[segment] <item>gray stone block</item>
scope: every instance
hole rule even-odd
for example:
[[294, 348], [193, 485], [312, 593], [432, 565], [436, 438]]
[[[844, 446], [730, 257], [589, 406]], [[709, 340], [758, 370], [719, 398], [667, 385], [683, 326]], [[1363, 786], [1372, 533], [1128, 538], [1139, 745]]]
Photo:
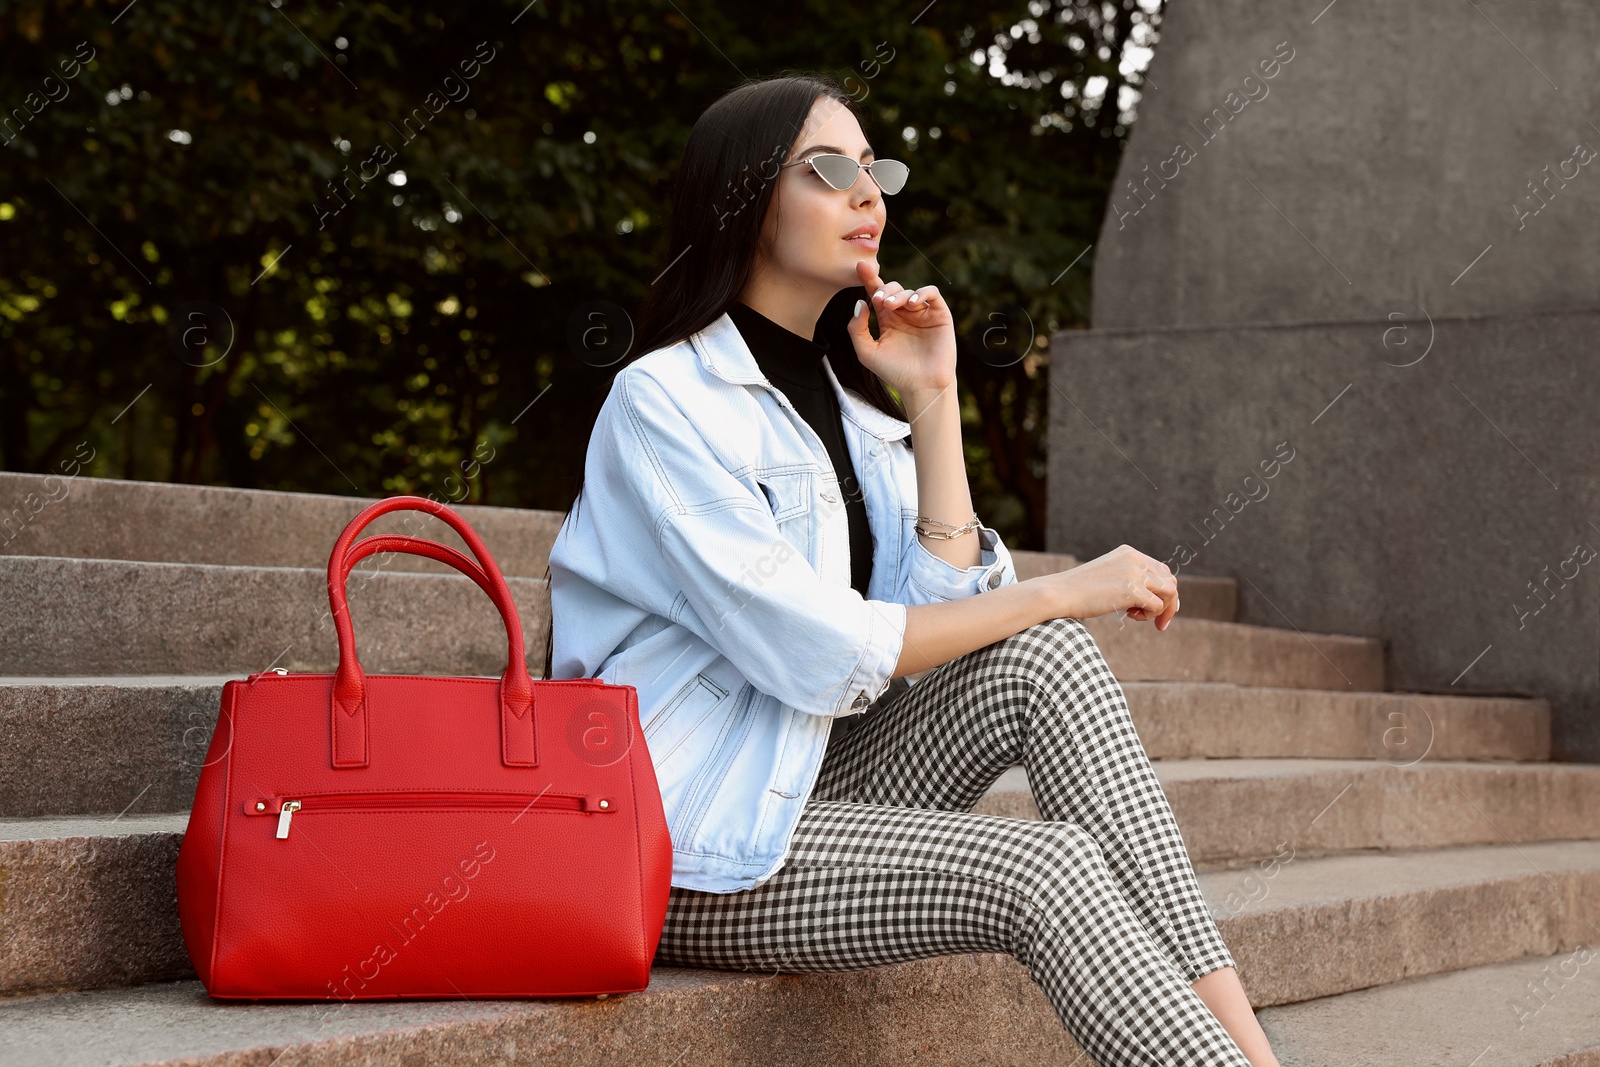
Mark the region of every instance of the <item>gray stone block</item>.
[[[1192, 862], [1198, 867], [1233, 864], [1271, 855], [1282, 843], [1304, 855], [1325, 855], [1358, 850], [1401, 850], [1516, 842], [1600, 839], [1600, 766], [1549, 763], [1434, 761], [1398, 766], [1374, 760], [1297, 759], [1162, 760], [1153, 765], [1183, 835]], [[1020, 765], [1007, 770], [979, 803], [977, 810], [1019, 818], [1040, 818], [1024, 769]]]
[[[0, 558], [0, 603], [10, 617], [0, 632], [0, 675], [223, 674], [283, 667], [293, 671], [330, 672], [337, 666], [338, 653], [324, 570], [113, 561], [11, 556]], [[465, 576], [361, 570], [351, 576], [349, 599], [361, 665], [370, 672], [454, 675], [499, 675], [506, 665], [506, 625], [488, 597]], [[506, 579], [519, 609], [528, 659], [541, 669], [548, 612], [546, 583], [541, 579]]]
[[[334, 543], [349, 521], [375, 500], [318, 494], [0, 472], [0, 554], [275, 567], [325, 568]], [[480, 535], [504, 575], [544, 578], [549, 548], [564, 517], [558, 512], [465, 505], [451, 507]], [[364, 533], [408, 534], [441, 541], [466, 553], [466, 545], [447, 524], [421, 512], [408, 511], [381, 516]], [[394, 553], [383, 560], [383, 570], [454, 574], [451, 568], [416, 555]]]
[[[323, 568], [342, 528], [371, 500], [327, 495], [79, 477], [71, 478], [0, 471], [0, 555], [306, 568]], [[564, 512], [461, 505], [453, 508], [474, 527], [506, 576], [543, 577]], [[1181, 591], [1186, 616], [1231, 621], [1237, 595], [1231, 580], [1185, 576]], [[382, 516], [362, 534], [408, 534], [440, 541], [467, 553], [466, 544], [445, 523], [421, 513], [407, 512]], [[1077, 567], [1080, 561], [1068, 555], [1017, 550], [1012, 553], [1020, 580]], [[385, 572], [456, 573], [449, 567], [415, 555], [396, 553], [381, 558]]]
[[1057, 333], [1051, 348], [1053, 381], [1071, 383], [1071, 394], [1056, 388], [1051, 413], [1051, 492], [1057, 501], [1094, 499], [1096, 507], [1053, 508], [1048, 536], [1053, 549], [1091, 558], [1125, 541], [1180, 568], [1238, 578], [1241, 621], [1301, 631], [1382, 636], [1390, 645], [1389, 682], [1399, 688], [1534, 692], [1552, 702], [1555, 758], [1600, 760], [1599, 588], [1589, 553], [1600, 547], [1600, 432], [1586, 385], [1600, 312], [1475, 319], [1438, 319], [1400, 348], [1385, 322], [1172, 330], [1101, 330]]
[[0, 993], [126, 985], [193, 976], [178, 920], [175, 869], [187, 814], [0, 821], [0, 870], [4, 870], [4, 908], [0, 910]]
[[1585, 0], [1466, 5], [1450, 0], [1361, 0], [1287, 5], [1268, 0], [1210, 0], [1167, 5], [1149, 77], [1092, 254], [1094, 285], [1092, 320], [1097, 328], [1361, 319], [1383, 322], [1391, 311], [1413, 316], [1487, 315], [1595, 305], [1600, 286], [1600, 157], [1584, 165], [1573, 158], [1579, 143], [1600, 151], [1600, 83], [1593, 76], [1600, 9]]
[[1180, 611], [1165, 631], [1157, 631], [1151, 622], [1132, 622], [1119, 613], [1088, 620], [1084, 623], [1119, 681], [1163, 680], [1357, 691], [1385, 689], [1383, 646], [1378, 640], [1326, 633], [1298, 634], [1274, 628], [1185, 618]]
[[359, 1003], [269, 1003], [220, 1006], [209, 1000], [197, 981], [61, 996], [23, 997], [0, 1001], [0, 1029], [8, 1035], [0, 1065], [215, 1067], [260, 1067], [277, 1062], [313, 1067], [353, 1067], [358, 1064], [578, 1067], [747, 1067], [754, 1060], [823, 1067], [844, 1063], [894, 1067], [987, 1063], [1037, 1067], [1083, 1061], [1080, 1052], [1022, 966], [1008, 956], [987, 954], [943, 957], [840, 974], [796, 976], [657, 968], [648, 990], [600, 1001], [435, 1001]]
[[1249, 865], [1200, 873], [1201, 886], [1228, 943], [1253, 1006], [1285, 1004], [1520, 958], [1568, 951], [1589, 941], [1600, 912], [1600, 841], [1559, 841], [1543, 843], [1364, 853], [1317, 858], [1280, 846]]
[[[1152, 759], [1290, 758], [1377, 759], [1395, 763], [1423, 757], [1435, 760], [1545, 760], [1549, 752], [1549, 709], [1545, 701], [1408, 694], [1348, 693], [1226, 684], [1128, 681], [1122, 684], [1140, 737]], [[56, 815], [182, 812], [190, 806], [217, 715], [223, 678], [0, 678], [0, 764], [9, 770], [0, 780], [0, 818]]]
[[[1600, 809], [1600, 769], [1556, 765], [1441, 763], [1399, 769], [1370, 761], [1302, 760], [1159, 761], [1155, 766], [1194, 863], [1210, 874], [1226, 866], [1210, 886], [1253, 885], [1237, 868], [1264, 858], [1292, 854], [1296, 875], [1280, 883], [1274, 906], [1317, 905], [1318, 922], [1299, 921], [1298, 941], [1266, 938], [1258, 943], [1261, 972], [1276, 976], [1253, 990], [1274, 1004], [1394, 979], [1386, 972], [1353, 972], [1347, 960], [1333, 974], [1365, 974], [1370, 981], [1339, 987], [1295, 976], [1306, 936], [1337, 946], [1384, 935], [1389, 926], [1349, 903], [1360, 896], [1385, 895], [1397, 914], [1424, 906], [1425, 890], [1447, 875], [1465, 886], [1503, 881], [1504, 871], [1487, 867], [1451, 868], [1462, 849], [1410, 855], [1405, 851], [1463, 845], [1500, 847], [1514, 864], [1547, 841], [1567, 839], [1563, 862], [1592, 865], [1592, 889], [1600, 889], [1600, 831], [1591, 813]], [[172, 976], [173, 945], [151, 945], [152, 931], [163, 931], [179, 944], [172, 871], [187, 816], [172, 814], [0, 820], [0, 866], [13, 871], [13, 911], [0, 915], [11, 956], [0, 954], [0, 992], [137, 982]], [[1548, 942], [1506, 941], [1500, 931], [1508, 911], [1546, 917], [1525, 925], [1548, 934], [1573, 894], [1546, 896], [1544, 883], [1469, 889], [1487, 903], [1476, 910], [1451, 906], [1451, 921], [1486, 924], [1476, 943], [1523, 946], [1516, 954], [1545, 950]], [[1017, 818], [1039, 818], [1024, 769], [1017, 767], [1003, 774], [974, 810]], [[1396, 858], [1384, 864], [1326, 868], [1370, 873], [1340, 881], [1300, 875], [1329, 853], [1375, 850]], [[105, 907], [144, 917], [139, 931], [123, 932]], [[1365, 954], [1378, 961], [1391, 958], [1376, 941]], [[1246, 913], [1228, 902], [1214, 902], [1242, 920]], [[1442, 955], [1435, 969], [1464, 964]]]
[[[971, 953], [837, 974], [785, 976], [656, 968], [650, 989], [610, 1000], [215, 1004], [193, 980], [64, 995], [13, 996], [0, 1001], [0, 1029], [8, 1035], [0, 1063], [105, 1064], [164, 1063], [243, 1064], [291, 1051], [297, 1062], [336, 1064], [397, 1061], [512, 1064], [532, 1059], [559, 1067], [620, 1062], [673, 1065], [692, 1049], [697, 1063], [744, 1064], [754, 1046], [789, 1063], [832, 1064], [844, 1057], [881, 1065], [1068, 1062], [1075, 1048], [1020, 964], [1005, 955]], [[1462, 968], [1482, 968], [1521, 958], [1531, 978], [1543, 974], [1538, 955], [1567, 954], [1584, 943], [1600, 902], [1600, 842], [1563, 843], [1319, 859], [1292, 857], [1273, 865], [1204, 873], [1200, 879], [1255, 1006], [1290, 1004]], [[1419, 1017], [1392, 1040], [1423, 1051], [1461, 1022], [1449, 1015]], [[1537, 1013], [1541, 1042], [1594, 1033], [1569, 1006]], [[1505, 1000], [1526, 994], [1520, 981], [1479, 981]], [[1292, 1008], [1263, 1016], [1288, 1024], [1302, 1014]], [[801, 1038], [818, 1026], [827, 1036], [808, 1045]], [[1496, 1062], [1535, 1064], [1547, 1061], [1530, 1057]], [[1356, 1040], [1346, 1013], [1344, 1040]], [[1439, 1062], [1412, 1056], [1388, 1062]]]
[[0, 818], [101, 813], [142, 814], [184, 812], [190, 807], [218, 716], [223, 677], [150, 678], [30, 680], [0, 678], [0, 767]]
[[1325, 758], [1330, 759], [1372, 759], [1395, 765], [1431, 760], [1548, 760], [1550, 711], [1547, 702], [1535, 699], [1454, 697], [1411, 693], [1364, 693], [1207, 683], [1141, 682], [1120, 682], [1142, 743], [1152, 760]]
[[1395, 1064], [1442, 1065], [1494, 1064], [1515, 1067], [1597, 1067], [1600, 1063], [1600, 987], [1592, 978], [1593, 952], [1572, 950], [1422, 977], [1408, 977], [1385, 985], [1336, 996], [1263, 1010], [1257, 1017], [1284, 1067], [1388, 1067]]

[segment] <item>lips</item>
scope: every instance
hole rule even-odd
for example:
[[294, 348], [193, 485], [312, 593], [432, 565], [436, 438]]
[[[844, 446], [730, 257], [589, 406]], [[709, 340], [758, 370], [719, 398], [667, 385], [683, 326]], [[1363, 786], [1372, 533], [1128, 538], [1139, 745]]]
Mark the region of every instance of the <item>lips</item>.
[[858, 229], [851, 234], [844, 236], [843, 240], [854, 245], [863, 250], [875, 251], [879, 248], [878, 238], [879, 230], [877, 226], [869, 224]]

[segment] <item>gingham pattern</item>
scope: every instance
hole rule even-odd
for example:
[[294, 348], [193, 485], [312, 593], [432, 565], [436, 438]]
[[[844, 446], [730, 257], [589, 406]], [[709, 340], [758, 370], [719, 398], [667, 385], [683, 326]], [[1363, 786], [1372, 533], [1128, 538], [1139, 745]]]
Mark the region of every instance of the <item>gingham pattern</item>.
[[[1006, 952], [1026, 966], [1073, 1037], [1100, 1067], [1184, 1064], [1250, 1064], [1189, 983], [1234, 961], [1205, 903], [1175, 820], [1132, 722], [1123, 692], [1081, 621], [1048, 621], [938, 668], [908, 691], [889, 693], [857, 720], [837, 719], [821, 772], [797, 825], [783, 868], [756, 889], [720, 895], [673, 886], [657, 963], [789, 973], [845, 970], [955, 953]], [[1006, 768], [1023, 763], [1044, 822], [975, 814], [970, 809]]]

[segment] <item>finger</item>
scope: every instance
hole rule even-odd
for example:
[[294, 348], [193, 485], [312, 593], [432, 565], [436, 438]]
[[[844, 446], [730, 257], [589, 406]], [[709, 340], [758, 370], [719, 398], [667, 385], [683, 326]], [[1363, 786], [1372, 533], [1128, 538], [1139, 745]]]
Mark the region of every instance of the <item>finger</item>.
[[1175, 597], [1177, 593], [1177, 582], [1170, 569], [1163, 564], [1157, 562], [1146, 574], [1146, 584], [1151, 590], [1164, 597], [1171, 596]]
[[857, 261], [856, 266], [857, 275], [868, 294], [872, 293], [883, 285], [882, 279], [877, 272], [875, 259], [863, 259]]
[[928, 285], [915, 290], [908, 295], [907, 300], [908, 307], [927, 307], [937, 309], [943, 306], [943, 299], [936, 286]]
[[861, 287], [867, 299], [872, 299], [872, 295], [883, 285], [883, 278], [878, 277], [878, 264], [877, 259], [857, 259], [856, 264], [856, 280], [861, 283]]
[[852, 340], [857, 354], [870, 351], [876, 342], [871, 335], [869, 327], [870, 313], [866, 301], [858, 300], [854, 313], [847, 323], [847, 331]]
[[882, 306], [888, 310], [901, 312], [921, 310], [921, 303], [913, 303], [909, 300], [914, 293], [907, 291], [890, 294], [885, 297]]
[[1162, 597], [1147, 587], [1137, 584], [1133, 593], [1136, 602], [1134, 606], [1147, 614], [1143, 617], [1154, 617], [1159, 615], [1167, 608], [1167, 601]]
[[1156, 617], [1155, 621], [1158, 629], [1164, 630], [1178, 610], [1178, 594], [1175, 580], [1169, 578], [1158, 584], [1156, 588], [1152, 590], [1162, 601], [1162, 606]]
[[888, 282], [881, 286], [873, 295], [875, 306], [880, 308], [897, 306], [899, 302], [897, 298], [904, 288], [897, 282]]

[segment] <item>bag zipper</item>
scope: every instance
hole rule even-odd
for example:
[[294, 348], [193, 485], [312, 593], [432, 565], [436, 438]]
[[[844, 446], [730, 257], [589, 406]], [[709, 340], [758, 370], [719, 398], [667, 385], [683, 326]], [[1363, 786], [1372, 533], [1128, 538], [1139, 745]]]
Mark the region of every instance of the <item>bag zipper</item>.
[[484, 793], [452, 791], [420, 791], [407, 793], [339, 793], [303, 794], [296, 797], [271, 797], [257, 800], [247, 805], [247, 815], [276, 815], [278, 820], [275, 838], [288, 839], [293, 814], [298, 811], [383, 811], [445, 809], [488, 810], [547, 810], [592, 813], [607, 813], [615, 811], [617, 806], [610, 797], [567, 794]]

